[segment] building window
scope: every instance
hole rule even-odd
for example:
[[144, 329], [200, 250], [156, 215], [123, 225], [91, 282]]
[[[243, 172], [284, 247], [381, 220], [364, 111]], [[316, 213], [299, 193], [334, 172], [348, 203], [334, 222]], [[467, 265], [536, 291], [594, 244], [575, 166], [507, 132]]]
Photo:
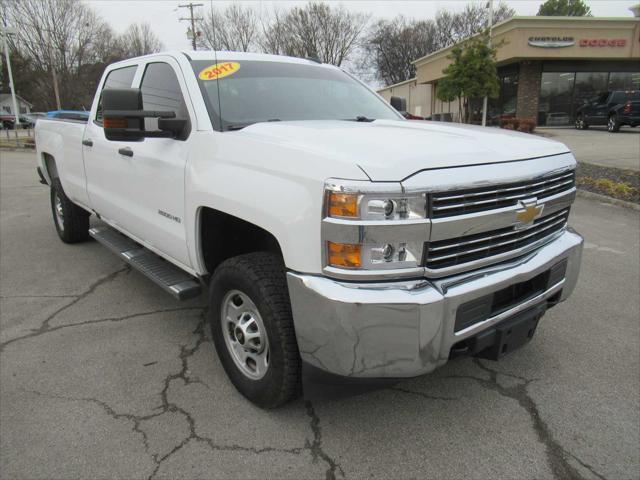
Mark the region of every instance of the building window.
[[573, 107], [573, 93], [575, 78], [575, 72], [543, 72], [541, 79], [541, 86], [538, 111], [538, 124], [549, 126], [567, 125], [571, 123]]
[[584, 105], [599, 94], [608, 90], [609, 73], [605, 72], [577, 72], [575, 78], [575, 83], [573, 107], [574, 107], [571, 113], [572, 119], [575, 115], [576, 110]]
[[608, 88], [610, 90], [640, 90], [640, 72], [611, 72], [609, 77]]

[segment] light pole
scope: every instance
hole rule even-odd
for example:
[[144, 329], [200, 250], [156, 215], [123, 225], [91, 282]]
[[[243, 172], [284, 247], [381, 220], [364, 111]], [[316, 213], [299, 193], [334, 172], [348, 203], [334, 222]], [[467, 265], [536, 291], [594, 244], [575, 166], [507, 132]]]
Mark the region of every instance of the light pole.
[[[489, 12], [488, 30], [489, 34], [488, 42], [489, 48], [491, 45], [491, 39], [493, 19], [493, 0], [489, 0], [488, 4]], [[483, 100], [483, 104], [482, 127], [486, 126], [487, 113], [488, 103], [488, 98], [485, 94], [485, 96]]]
[[8, 35], [15, 34], [15, 29], [8, 27], [4, 25], [1, 30], [3, 39], [3, 44], [5, 52], [5, 56], [7, 64], [7, 68], [12, 99], [15, 120], [14, 124], [14, 128], [18, 128], [20, 124], [19, 117], [19, 112], [17, 103], [10, 60], [8, 41]]

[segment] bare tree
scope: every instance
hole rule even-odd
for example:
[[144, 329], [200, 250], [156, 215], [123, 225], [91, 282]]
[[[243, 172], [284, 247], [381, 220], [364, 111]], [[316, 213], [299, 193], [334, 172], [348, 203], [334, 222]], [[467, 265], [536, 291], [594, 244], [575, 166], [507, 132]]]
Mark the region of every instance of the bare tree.
[[303, 7], [295, 7], [284, 13], [276, 11], [273, 19], [267, 26], [263, 26], [264, 35], [261, 44], [266, 53], [282, 54], [301, 57], [314, 57], [323, 62], [340, 66], [356, 49], [368, 22], [368, 16], [360, 13], [349, 12], [342, 6], [332, 7], [324, 3], [309, 2]]
[[[382, 20], [375, 23], [369, 31], [364, 48], [365, 55], [363, 61], [375, 75], [377, 79], [388, 85], [396, 83], [412, 78], [415, 74], [414, 60], [472, 36], [486, 28], [488, 24], [488, 10], [479, 4], [470, 4], [462, 11], [456, 13], [444, 10], [439, 11], [433, 20], [415, 21], [399, 16], [392, 20]], [[500, 3], [494, 11], [494, 24], [513, 16], [515, 12], [504, 3]]]
[[[73, 0], [0, 0], [3, 20], [16, 28], [16, 35], [10, 37], [12, 54], [24, 61], [29, 70], [18, 87], [27, 99], [36, 105], [36, 109], [67, 108], [89, 109], [99, 79], [108, 64], [130, 56], [148, 53], [159, 50], [162, 46], [147, 24], [133, 25], [119, 38], [115, 36], [112, 30], [95, 12], [89, 4]], [[17, 71], [15, 76], [20, 77], [21, 73]]]
[[239, 51], [246, 52], [257, 48], [259, 31], [257, 16], [254, 9], [237, 4], [233, 4], [222, 10], [212, 9], [199, 21], [198, 26], [201, 33], [200, 44], [206, 48], [217, 50]]
[[273, 12], [272, 16], [265, 16], [260, 23], [261, 30], [258, 42], [263, 52], [281, 55], [286, 55], [291, 44], [290, 33], [287, 27], [287, 13], [277, 8]]
[[[467, 4], [463, 11], [453, 14], [452, 29], [452, 36], [454, 41], [458, 41], [470, 37], [488, 27], [489, 14], [488, 9], [481, 4]], [[502, 2], [493, 10], [493, 23], [496, 24], [513, 16], [516, 12], [506, 4]]]
[[163, 49], [163, 44], [153, 31], [148, 23], [132, 23], [120, 37], [119, 42], [122, 49], [122, 53], [125, 58], [145, 55], [158, 52]]
[[3, 1], [3, 14], [8, 23], [16, 27], [16, 34], [12, 39], [12, 49], [31, 61], [34, 69], [43, 73], [39, 81], [41, 89], [34, 92], [33, 100], [40, 100], [48, 106], [55, 106], [59, 108], [77, 94], [78, 86], [74, 80], [84, 63], [95, 60], [93, 41], [96, 35], [111, 35], [109, 27], [86, 5], [72, 0], [21, 0], [21, 1]]
[[436, 26], [432, 20], [422, 21], [408, 20], [401, 15], [391, 20], [380, 20], [371, 28], [365, 44], [363, 59], [368, 67], [375, 70], [377, 78], [387, 84], [395, 84], [415, 76], [415, 68], [412, 61], [425, 55], [437, 49]]

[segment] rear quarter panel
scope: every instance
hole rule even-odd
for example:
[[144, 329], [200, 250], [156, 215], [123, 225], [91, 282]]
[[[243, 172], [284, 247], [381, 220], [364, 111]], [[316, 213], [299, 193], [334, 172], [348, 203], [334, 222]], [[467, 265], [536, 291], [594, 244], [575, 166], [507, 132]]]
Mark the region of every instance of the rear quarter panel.
[[89, 207], [89, 200], [87, 195], [84, 165], [82, 154], [82, 140], [85, 129], [85, 123], [80, 121], [49, 119], [40, 119], [36, 125], [35, 133], [37, 156], [37, 162], [50, 184], [51, 182], [50, 174], [45, 163], [45, 153], [53, 157], [59, 178], [66, 195], [74, 202], [85, 207]]

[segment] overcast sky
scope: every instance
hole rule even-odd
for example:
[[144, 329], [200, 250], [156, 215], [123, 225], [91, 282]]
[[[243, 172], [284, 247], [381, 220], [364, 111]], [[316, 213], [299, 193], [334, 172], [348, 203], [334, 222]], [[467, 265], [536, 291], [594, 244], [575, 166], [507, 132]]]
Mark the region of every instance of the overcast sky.
[[[176, 1], [170, 0], [87, 0], [89, 4], [120, 34], [129, 24], [136, 22], [149, 22], [167, 50], [178, 49], [190, 49], [190, 43], [186, 37], [187, 22], [180, 22], [179, 17], [188, 17], [188, 8], [178, 8], [178, 5], [187, 3], [191, 0]], [[349, 1], [328, 1], [329, 4], [342, 5], [350, 10], [369, 13], [375, 18], [391, 18], [401, 13], [406, 16], [424, 19], [433, 18], [438, 9], [459, 10], [471, 2], [455, 0], [416, 0], [412, 1], [396, 0], [351, 0]], [[587, 0], [594, 16], [623, 17], [632, 17], [631, 13], [628, 9], [640, 0]], [[237, 2], [253, 6], [265, 13], [276, 7], [285, 8], [296, 5], [304, 5], [306, 1], [291, 1], [287, 0], [269, 1], [256, 0]], [[510, 0], [506, 2], [517, 11], [517, 15], [535, 15], [542, 1], [518, 0]], [[199, 7], [200, 11], [210, 8], [211, 0], [192, 0], [195, 3], [203, 3], [204, 7]], [[213, 0], [213, 5], [223, 7], [233, 2], [229, 1]], [[486, 4], [486, 0], [477, 0], [472, 2]]]

